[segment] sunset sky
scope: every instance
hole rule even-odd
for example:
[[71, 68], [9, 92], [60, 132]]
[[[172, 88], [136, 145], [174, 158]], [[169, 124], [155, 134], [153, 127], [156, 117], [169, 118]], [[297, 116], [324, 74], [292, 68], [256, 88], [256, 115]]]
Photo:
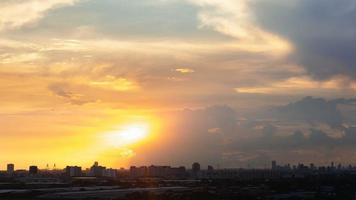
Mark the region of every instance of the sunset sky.
[[114, 168], [153, 164], [189, 166], [194, 161], [221, 167], [266, 167], [273, 158], [283, 162], [306, 162], [327, 163], [332, 161], [356, 164], [356, 99], [356, 18], [356, 4], [353, 0], [136, 0], [0, 0], [0, 7], [0, 169], [4, 169], [7, 163], [15, 163], [17, 169], [35, 164], [44, 169], [47, 164], [61, 168], [70, 165], [90, 166], [94, 161]]

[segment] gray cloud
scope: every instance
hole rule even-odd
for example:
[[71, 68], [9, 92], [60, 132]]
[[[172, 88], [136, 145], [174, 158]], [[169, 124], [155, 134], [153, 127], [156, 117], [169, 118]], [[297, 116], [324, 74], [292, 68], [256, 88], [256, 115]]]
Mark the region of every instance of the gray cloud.
[[351, 0], [340, 0], [336, 1], [332, 0], [311, 0], [288, 1], [288, 3], [278, 0], [268, 0], [266, 1], [256, 1], [253, 8], [259, 24], [270, 31], [274, 32], [285, 37], [291, 41], [296, 48], [296, 53], [293, 58], [306, 68], [307, 72], [317, 79], [327, 79], [337, 75], [345, 75], [352, 79], [356, 78], [356, 59], [355, 55], [356, 49], [356, 29], [355, 25], [356, 17], [356, 10], [355, 1]]
[[250, 138], [246, 140], [239, 141], [236, 143], [232, 143], [232, 147], [242, 151], [255, 150], [257, 149], [262, 150], [277, 150], [281, 151], [285, 150], [308, 149], [330, 148], [343, 147], [353, 147], [356, 142], [356, 127], [346, 127], [342, 128], [343, 135], [340, 137], [332, 137], [327, 133], [321, 130], [317, 129], [310, 129], [307, 134], [297, 130], [291, 134], [287, 135], [278, 135], [274, 134], [267, 137], [263, 135], [254, 138]]
[[302, 121], [312, 123], [325, 123], [335, 127], [336, 126], [340, 126], [345, 120], [343, 115], [341, 111], [338, 106], [340, 105], [351, 104], [355, 103], [356, 101], [355, 99], [342, 99], [326, 100], [322, 98], [306, 97], [298, 101], [282, 106], [276, 107], [270, 110], [266, 113], [264, 113], [264, 117], [271, 117], [279, 119], [292, 120]]

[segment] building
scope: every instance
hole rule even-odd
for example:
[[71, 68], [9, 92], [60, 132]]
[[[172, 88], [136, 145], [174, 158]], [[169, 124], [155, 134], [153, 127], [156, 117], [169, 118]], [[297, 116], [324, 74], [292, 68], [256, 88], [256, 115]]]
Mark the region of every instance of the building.
[[15, 170], [14, 164], [7, 164], [7, 173], [9, 174], [13, 174], [14, 172], [14, 168]]
[[38, 174], [38, 167], [36, 166], [30, 166], [29, 169], [29, 174], [32, 175]]
[[272, 166], [272, 170], [276, 170], [277, 168], [277, 163], [274, 159], [271, 164]]
[[117, 178], [118, 171], [115, 169], [105, 169], [104, 172], [104, 177], [111, 178]]
[[184, 167], [180, 167], [162, 166], [158, 166], [153, 165], [149, 166], [143, 166], [139, 167], [133, 166], [130, 167], [130, 177], [135, 178], [149, 177], [164, 178], [174, 179], [177, 178], [184, 178], [186, 175], [186, 168]]
[[156, 166], [152, 165], [147, 168], [147, 176], [152, 177], [162, 177], [164, 176], [166, 172], [168, 167], [166, 166]]
[[185, 167], [180, 167], [162, 166], [149, 166], [147, 169], [147, 176], [152, 177], [171, 178], [181, 178], [185, 176], [186, 171]]
[[131, 166], [130, 169], [130, 176], [133, 178], [145, 177], [147, 176], [147, 172], [148, 170], [146, 166], [138, 167], [134, 166]]
[[66, 175], [72, 177], [78, 177], [82, 176], [82, 168], [77, 166], [67, 166], [65, 170], [66, 170]]
[[106, 167], [100, 166], [99, 166], [98, 162], [95, 162], [93, 166], [90, 169], [90, 175], [92, 176], [99, 177], [103, 177], [105, 174]]
[[192, 165], [192, 169], [193, 173], [198, 173], [199, 172], [201, 167], [200, 168], [200, 164], [196, 162], [197, 163], [193, 163]]
[[186, 177], [186, 168], [182, 166], [180, 167], [176, 167], [170, 168], [170, 177], [177, 178], [182, 178]]
[[209, 165], [208, 168], [209, 173], [210, 172], [214, 171], [214, 170], [213, 166]]

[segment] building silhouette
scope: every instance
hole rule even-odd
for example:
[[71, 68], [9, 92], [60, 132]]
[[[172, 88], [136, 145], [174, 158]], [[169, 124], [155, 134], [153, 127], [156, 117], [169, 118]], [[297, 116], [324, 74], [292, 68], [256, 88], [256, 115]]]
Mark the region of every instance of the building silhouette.
[[98, 162], [95, 162], [93, 166], [90, 169], [90, 175], [92, 176], [99, 177], [103, 177], [105, 174], [106, 167], [100, 166]]
[[14, 172], [15, 167], [14, 164], [7, 164], [7, 173], [9, 174], [13, 174]]
[[184, 178], [186, 175], [186, 168], [182, 166], [180, 167], [162, 166], [158, 166], [153, 165], [149, 166], [143, 166], [139, 167], [133, 166], [130, 167], [130, 177], [134, 178], [147, 177], [169, 178]]
[[200, 174], [200, 164], [196, 162], [194, 164], [193, 162], [192, 169], [192, 173], [193, 177], [198, 178]]
[[198, 173], [201, 169], [201, 167], [199, 163], [196, 162], [192, 164], [192, 169], [193, 173]]
[[30, 166], [29, 169], [29, 173], [30, 175], [34, 175], [38, 174], [38, 167], [36, 166]]
[[214, 167], [210, 165], [209, 164], [208, 169], [209, 172], [214, 171]]
[[140, 167], [132, 166], [130, 168], [130, 176], [134, 178], [143, 177], [147, 176], [147, 174], [148, 168], [145, 166]]
[[277, 163], [274, 159], [271, 164], [272, 166], [271, 165], [272, 170], [276, 170], [277, 168]]
[[72, 177], [78, 177], [82, 176], [82, 168], [77, 166], [67, 166], [65, 170], [66, 170], [66, 175]]

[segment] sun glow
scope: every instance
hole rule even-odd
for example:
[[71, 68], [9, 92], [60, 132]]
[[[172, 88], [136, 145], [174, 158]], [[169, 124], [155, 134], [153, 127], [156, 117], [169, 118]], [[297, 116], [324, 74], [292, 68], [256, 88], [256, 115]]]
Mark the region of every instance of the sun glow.
[[149, 124], [145, 123], [142, 123], [138, 124], [131, 124], [119, 127], [117, 130], [114, 130], [105, 135], [106, 143], [114, 147], [122, 147], [127, 145], [131, 145], [142, 141], [146, 139], [148, 136], [150, 131], [150, 127]]

